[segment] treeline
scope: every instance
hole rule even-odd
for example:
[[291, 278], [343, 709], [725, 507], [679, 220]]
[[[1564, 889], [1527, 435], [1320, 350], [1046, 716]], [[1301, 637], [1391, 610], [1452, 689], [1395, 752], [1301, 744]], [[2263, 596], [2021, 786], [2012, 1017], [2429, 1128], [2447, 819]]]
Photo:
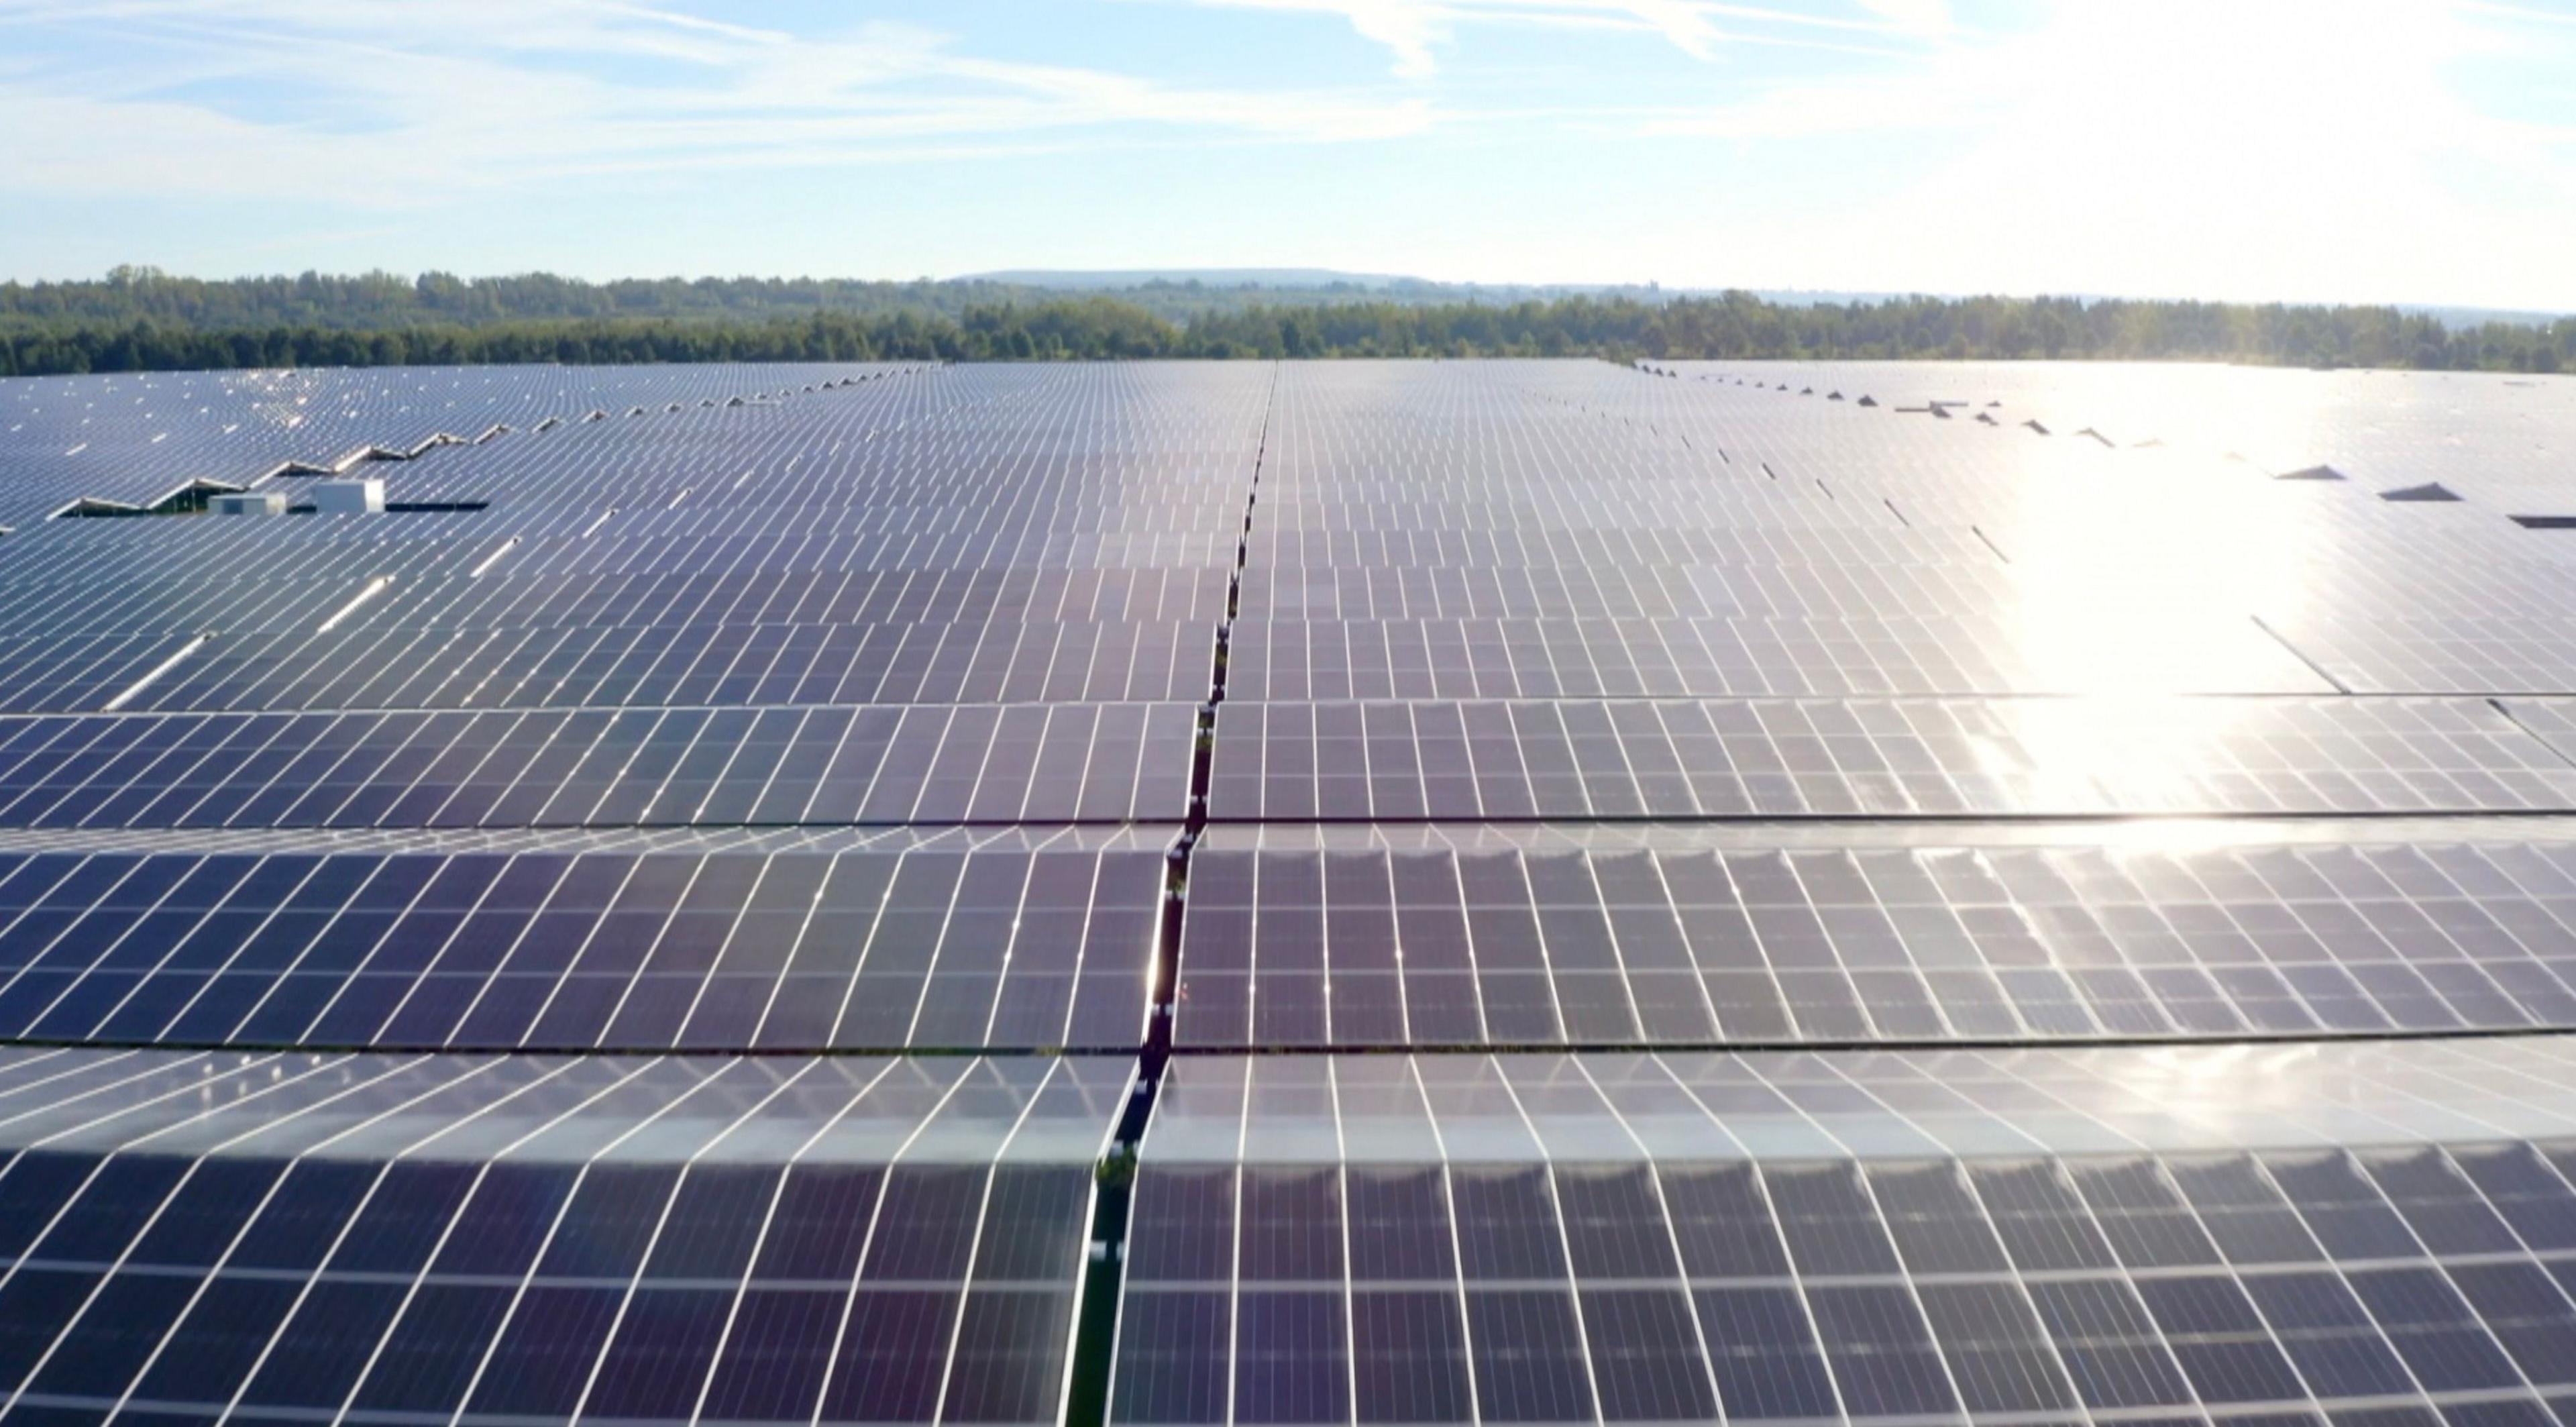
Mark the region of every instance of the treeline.
[[1133, 358], [1596, 356], [1609, 358], [1940, 359], [2202, 359], [2249, 363], [2543, 372], [2576, 369], [2576, 318], [2541, 327], [2500, 323], [2453, 331], [2432, 318], [2376, 307], [2303, 307], [2065, 299], [1911, 299], [1837, 305], [1791, 306], [1733, 293], [1652, 303], [1584, 298], [1494, 306], [1376, 301], [1203, 312], [1180, 322], [1116, 298], [1056, 299], [971, 305], [952, 315], [903, 309], [871, 314], [825, 311], [759, 320], [593, 317], [404, 324], [371, 329], [316, 324], [200, 325], [148, 318], [105, 323], [76, 319], [0, 321], [0, 375], [213, 368], [421, 364]]
[[1412, 305], [1545, 298], [1561, 293], [1405, 281], [1373, 287], [1358, 281], [1276, 283], [1161, 279], [1062, 287], [988, 279], [886, 281], [798, 278], [624, 279], [601, 283], [543, 273], [468, 278], [446, 273], [271, 276], [227, 279], [179, 278], [148, 266], [119, 266], [99, 280], [0, 284], [0, 330], [51, 325], [119, 327], [145, 320], [160, 326], [230, 331], [318, 327], [370, 332], [390, 328], [493, 325], [546, 319], [752, 321], [825, 313], [962, 317], [970, 310], [1072, 297], [1104, 297], [1125, 301], [1176, 323], [1212, 312], [1383, 301]]
[[325, 328], [367, 332], [406, 327], [481, 326], [542, 320], [697, 319], [742, 321], [833, 310], [858, 315], [961, 315], [967, 307], [1044, 298], [1045, 294], [1004, 284], [963, 281], [874, 282], [801, 279], [643, 279], [596, 283], [544, 273], [470, 279], [435, 271], [412, 276], [384, 272], [208, 279], [177, 277], [149, 267], [119, 266], [101, 280], [0, 284], [0, 326], [126, 326], [136, 322], [189, 329], [230, 331]]

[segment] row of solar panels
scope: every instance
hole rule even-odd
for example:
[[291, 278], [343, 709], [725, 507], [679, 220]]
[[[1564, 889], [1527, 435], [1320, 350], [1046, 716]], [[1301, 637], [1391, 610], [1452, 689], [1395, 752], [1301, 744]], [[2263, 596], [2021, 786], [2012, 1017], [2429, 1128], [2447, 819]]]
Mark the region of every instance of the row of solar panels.
[[[961, 540], [833, 540], [810, 532], [693, 540], [629, 538], [609, 511], [572, 508], [538, 520], [499, 520], [493, 511], [369, 520], [65, 521], [14, 547], [0, 590], [31, 628], [65, 634], [131, 632], [181, 619], [243, 633], [311, 622], [363, 579], [385, 577], [400, 591], [386, 609], [421, 627], [541, 627], [583, 618], [630, 624], [649, 612], [684, 622], [972, 620], [1025, 611], [1041, 619], [1147, 617], [1130, 602], [1114, 614], [1092, 596], [1072, 608], [1053, 590], [1082, 582], [1171, 582], [1201, 595], [1167, 617], [1214, 615], [1204, 566], [1232, 563], [1235, 540], [1223, 531], [1111, 537], [1045, 533]], [[2261, 622], [2356, 687], [2403, 687], [2404, 668], [2441, 637], [2479, 640], [2532, 664], [2563, 641], [2568, 574], [2560, 567], [2469, 552], [2399, 581], [2374, 551], [2344, 551], [2350, 566], [2373, 573], [2356, 584], [2328, 568], [2300, 570], [2265, 592], [2180, 599], [2164, 576], [2115, 579], [1980, 560], [1834, 558], [1827, 550], [1660, 556], [1608, 551], [1556, 564], [1530, 562], [1548, 552], [1429, 552], [1421, 566], [1253, 566], [1245, 572], [1242, 612], [1252, 619], [1635, 618], [1850, 621], [1857, 630], [1952, 623], [2027, 654], [2048, 652], [2044, 637], [2110, 616], [2137, 629], [2188, 631]], [[2448, 656], [2460, 679], [2488, 652], [2473, 647]], [[265, 578], [246, 584], [228, 577], [253, 560]], [[2499, 691], [2565, 675], [2520, 673]]]
[[[503, 698], [530, 682], [559, 702], [650, 703], [658, 682], [720, 674], [804, 681], [760, 692], [766, 701], [923, 702], [1116, 698], [1053, 682], [1064, 642], [1183, 640], [1201, 660], [1227, 602], [1216, 570], [1102, 570], [1116, 587], [1040, 610], [959, 594], [909, 616], [875, 620], [864, 606], [761, 612], [797, 598], [790, 581], [728, 607], [689, 591], [677, 605], [666, 582], [615, 580], [562, 611], [411, 613], [422, 596], [395, 576], [352, 571], [203, 604], [167, 588], [53, 618], [35, 612], [10, 641], [5, 710], [43, 713], [93, 705], [116, 673], [148, 670], [155, 652], [206, 635], [187, 681], [151, 690], [151, 702], [170, 708], [217, 708], [285, 698], [278, 683], [328, 674], [355, 689], [499, 685]], [[2576, 629], [2552, 619], [2301, 620], [2283, 631], [2249, 619], [2194, 615], [2104, 619], [2123, 642], [2117, 658], [2069, 627], [2019, 628], [1982, 616], [1478, 617], [1368, 620], [1282, 619], [1246, 614], [1237, 619], [1236, 698], [1271, 699], [2078, 694], [2122, 689], [2184, 693], [2548, 693], [2569, 690]], [[973, 681], [905, 682], [903, 666], [938, 659], [983, 662]], [[483, 592], [536, 599], [570, 588], [551, 578]], [[388, 609], [332, 618], [370, 585]], [[580, 611], [611, 598], [622, 608], [586, 622]], [[78, 590], [66, 585], [42, 601], [72, 605]]]
[[[1219, 820], [1340, 820], [2162, 814], [2527, 812], [2576, 810], [2576, 720], [2550, 700], [1924, 700], [1892, 701], [1619, 701], [1224, 704], [1216, 711], [1208, 813]], [[1188, 703], [633, 708], [567, 711], [119, 714], [0, 717], [0, 825], [19, 827], [561, 826], [1174, 819], [1186, 814], [1200, 717]]]
[[12, 652], [26, 661], [0, 672], [0, 702], [19, 712], [67, 712], [109, 704], [131, 711], [351, 708], [473, 708], [960, 703], [1114, 703], [1204, 698], [1209, 691], [1213, 623], [1129, 623], [647, 625], [500, 630], [305, 628], [239, 637], [148, 636], [22, 641]]
[[[533, 623], [337, 620], [283, 603], [230, 628], [159, 618], [155, 633], [29, 632], [0, 641], [0, 710], [35, 714], [117, 708], [180, 710], [335, 707], [606, 707], [675, 704], [839, 704], [1109, 702], [1199, 697], [1209, 690], [1212, 635], [1224, 608], [1220, 588], [1212, 608], [1193, 618], [1062, 620], [1027, 611], [950, 620], [737, 620], [720, 611]], [[1635, 619], [1279, 620], [1239, 617], [1230, 624], [1227, 693], [1239, 702], [2084, 694], [2103, 685], [2109, 661], [2101, 648], [2055, 632], [2035, 640], [1990, 622], [1953, 619]], [[2150, 630], [2123, 623], [2122, 677], [2183, 694], [2307, 694], [2467, 689], [2506, 695], [2568, 688], [2576, 631], [2540, 621], [2489, 626], [2434, 623], [2371, 631], [2348, 643], [2349, 626], [2327, 626], [2322, 640], [2287, 646], [2253, 622], [2167, 620]], [[345, 604], [371, 583], [350, 578], [329, 591]]]
[[[689, 622], [477, 628], [346, 625], [242, 633], [29, 636], [0, 642], [0, 708], [23, 712], [343, 708], [586, 707], [730, 704], [1088, 703], [1184, 699], [1208, 693], [1214, 622], [994, 622]], [[1235, 621], [1228, 649], [1227, 693], [1244, 702], [1713, 696], [2080, 693], [2100, 669], [2099, 655], [2077, 651], [2028, 662], [1990, 630], [1944, 622], [1499, 621], [1344, 623]], [[2219, 677], [2221, 692], [2328, 693], [2327, 683], [2249, 624], [2201, 630], [2193, 671]]]
[[1185, 703], [833, 708], [697, 708], [569, 712], [100, 715], [0, 720], [0, 803], [20, 811], [16, 826], [445, 826], [1125, 820], [1178, 817], [1186, 800], [1197, 711]]
[[[1201, 569], [886, 569], [850, 572], [765, 568], [613, 574], [528, 571], [547, 547], [503, 540], [452, 548], [430, 539], [381, 544], [188, 551], [173, 543], [114, 552], [69, 549], [88, 563], [85, 570], [43, 571], [41, 547], [12, 564], [11, 597], [31, 615], [22, 637], [131, 634], [188, 615], [242, 634], [313, 624], [315, 602], [331, 602], [370, 578], [386, 577], [404, 592], [388, 609], [406, 611], [422, 629], [541, 629], [565, 625], [980, 622], [1019, 618], [1057, 623], [1220, 617], [1226, 606], [1226, 581]], [[1240, 617], [1277, 625], [1579, 629], [1587, 633], [1667, 628], [1850, 632], [1973, 631], [1983, 645], [2016, 637], [1996, 616], [1934, 614], [1932, 606], [1960, 602], [1910, 578], [1952, 580], [1980, 572], [1924, 568], [1830, 572], [1814, 566], [1719, 569], [1691, 566], [1653, 572], [1559, 568], [1424, 568], [1391, 580], [1378, 571], [1246, 572]], [[1739, 612], [1732, 601], [1701, 597], [1726, 582], [1827, 574], [1868, 591], [1849, 600], [1829, 595], [1813, 610]], [[256, 585], [192, 590], [190, 562], [204, 556], [209, 574], [254, 557], [269, 569]], [[2452, 622], [2384, 614], [2419, 640]], [[2537, 640], [2559, 627], [2534, 611], [2497, 612], [2496, 623], [2530, 614]], [[2309, 627], [2332, 634], [2345, 626], [2321, 619]]]
[[[1987, 1112], [1997, 1127], [2090, 1114], [2092, 1128], [1955, 1153], [1882, 1139], [1936, 1113], [1807, 1094], [1826, 1078], [1785, 1057], [1268, 1060], [1181, 1063], [1138, 1170], [1110, 1348], [1112, 1422], [2092, 1421], [2173, 1419], [2541, 1427], [2570, 1406], [2576, 1307], [2576, 1152], [2533, 1132], [2561, 1128], [2572, 1067], [2546, 1043], [2501, 1040], [2478, 1048], [2364, 1048], [2260, 1067], [2224, 1051], [1993, 1055], [1958, 1079], [1967, 1094], [2003, 1078], [2068, 1105]], [[31, 1420], [464, 1420], [1055, 1422], [1065, 1408], [1099, 1154], [1130, 1081], [1119, 1060], [648, 1061], [16, 1052], [0, 1060], [0, 1386]], [[2228, 1099], [2281, 1085], [2307, 1096], [2403, 1086], [2459, 1115], [2361, 1152], [2236, 1129]], [[1948, 1065], [1885, 1057], [1842, 1088], [1946, 1086]], [[1771, 1121], [1851, 1136], [1835, 1154], [1767, 1134]]]
[[[267, 632], [165, 619], [162, 633], [37, 633], [7, 640], [0, 711], [41, 714], [115, 706], [175, 710], [329, 707], [610, 707], [681, 703], [1115, 702], [1204, 694], [1213, 618], [1074, 620], [1029, 616], [940, 621], [656, 619], [627, 622], [412, 626], [298, 617]], [[2032, 643], [1989, 624], [1946, 618], [1919, 620], [1839, 619], [1308, 621], [1237, 620], [1228, 669], [1230, 695], [1242, 701], [2087, 695], [2135, 677], [2158, 691], [2189, 694], [2443, 694], [2555, 695], [2570, 691], [2576, 632], [2540, 624], [2432, 624], [2368, 634], [2358, 649], [2330, 629], [2310, 664], [2249, 621], [2120, 629], [2138, 643], [2113, 677], [2102, 649], [2058, 633]], [[370, 582], [350, 582], [331, 594], [351, 599]], [[185, 647], [185, 667], [161, 664]]]
[[[137, 581], [122, 594], [83, 602], [81, 582], [49, 582], [17, 592], [30, 617], [13, 638], [12, 666], [32, 679], [57, 663], [129, 657], [180, 633], [212, 632], [211, 659], [307, 670], [318, 664], [345, 665], [348, 678], [387, 678], [408, 657], [434, 666], [420, 677], [462, 679], [505, 649], [527, 674], [572, 672], [645, 643], [804, 639], [808, 660], [831, 655], [811, 645], [837, 630], [847, 664], [871, 651], [1159, 624], [1206, 632], [1226, 612], [1225, 583], [1208, 571], [1101, 571], [1077, 581], [1087, 589], [1005, 594], [1000, 581], [933, 571], [744, 582], [719, 593], [698, 580], [612, 579], [565, 607], [569, 577], [529, 577], [493, 568], [517, 555], [516, 546], [445, 552], [450, 567], [473, 561], [481, 575], [450, 569], [421, 587], [373, 556], [209, 600], [184, 599], [168, 571]], [[1247, 609], [1238, 618], [1241, 698], [1927, 692], [2082, 693], [2106, 675], [2105, 653], [2070, 636], [1984, 616], [1280, 618]], [[2213, 694], [2447, 688], [2471, 662], [2527, 667], [2491, 691], [2513, 692], [2565, 683], [2556, 670], [2565, 621], [2298, 623], [2289, 646], [2254, 620], [2186, 612], [2153, 620], [2117, 617], [2131, 648], [2131, 686]], [[841, 696], [881, 701], [984, 699], [994, 690], [858, 686]], [[385, 607], [334, 624], [330, 616], [372, 581]], [[155, 695], [189, 708], [228, 691], [195, 689]], [[4, 700], [13, 711], [45, 711], [13, 687]]]
[[[1190, 857], [1172, 1017], [1181, 1046], [1821, 1043], [2270, 1036], [2521, 1029], [2576, 1024], [2576, 848], [2559, 835], [2451, 843], [2291, 840], [2255, 827], [2171, 847], [2102, 841], [1908, 843], [1869, 835], [1788, 852], [1681, 827], [1631, 833], [1344, 830], [1323, 838], [1217, 826]], [[1175, 827], [1099, 837], [963, 839], [912, 830], [825, 849], [641, 848], [532, 837], [513, 849], [339, 849], [293, 841], [180, 851], [118, 841], [0, 853], [0, 1036], [54, 1041], [587, 1048], [1125, 1047], [1139, 1043], [1153, 991]]]
[[519, 558], [528, 545], [504, 539], [449, 548], [436, 541], [391, 541], [346, 552], [308, 547], [271, 550], [226, 549], [205, 575], [256, 558], [267, 578], [243, 585], [193, 579], [184, 551], [146, 544], [80, 571], [28, 572], [44, 552], [9, 567], [28, 578], [9, 593], [30, 615], [19, 639], [110, 639], [178, 627], [222, 630], [236, 636], [312, 627], [369, 579], [391, 580], [389, 610], [417, 613], [399, 624], [426, 630], [529, 630], [726, 625], [1081, 623], [1217, 622], [1227, 606], [1227, 577], [1217, 568], [777, 570], [727, 573], [689, 568], [619, 574], [527, 571]]

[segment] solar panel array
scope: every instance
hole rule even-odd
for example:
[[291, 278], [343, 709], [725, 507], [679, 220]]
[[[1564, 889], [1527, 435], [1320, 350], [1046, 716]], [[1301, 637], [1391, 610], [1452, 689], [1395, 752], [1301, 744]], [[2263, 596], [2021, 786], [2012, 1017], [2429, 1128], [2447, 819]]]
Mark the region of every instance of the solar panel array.
[[[2544, 523], [2576, 425], [2567, 382], [2089, 373], [1536, 362], [403, 369], [0, 382], [0, 1420], [178, 1424], [1788, 1422], [2576, 1427], [2576, 546]], [[311, 493], [338, 474], [385, 480], [383, 514], [199, 514], [220, 489]], [[2463, 500], [2379, 499], [2433, 481]]]

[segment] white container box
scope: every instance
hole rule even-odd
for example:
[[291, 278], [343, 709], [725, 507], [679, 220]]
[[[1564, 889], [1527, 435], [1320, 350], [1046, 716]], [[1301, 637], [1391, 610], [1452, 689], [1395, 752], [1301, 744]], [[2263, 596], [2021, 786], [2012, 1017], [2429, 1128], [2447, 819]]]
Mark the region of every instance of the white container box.
[[317, 481], [310, 488], [313, 507], [317, 514], [348, 514], [381, 513], [385, 507], [384, 483], [379, 479]]

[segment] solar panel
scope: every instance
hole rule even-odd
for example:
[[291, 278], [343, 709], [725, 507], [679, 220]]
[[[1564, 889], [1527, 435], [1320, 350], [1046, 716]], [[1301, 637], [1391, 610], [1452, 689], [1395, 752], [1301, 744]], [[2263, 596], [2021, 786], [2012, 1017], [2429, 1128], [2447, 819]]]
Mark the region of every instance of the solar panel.
[[1000, 628], [962, 624], [780, 624], [494, 631], [464, 636], [442, 629], [318, 636], [302, 630], [214, 642], [125, 708], [165, 710], [295, 709], [308, 707], [505, 708], [990, 703], [1016, 704], [1142, 702], [1196, 699], [1206, 692], [1208, 628], [1176, 621], [1151, 624], [1024, 624]]
[[[2099, 660], [2024, 649], [2012, 629], [1996, 621], [1956, 618], [1527, 618], [1235, 621], [1229, 651], [1228, 694], [1247, 701], [1315, 702], [1399, 699], [1515, 700], [1783, 695], [2079, 694], [2093, 692]], [[2190, 636], [2198, 648], [2183, 693], [2331, 693], [2332, 685], [2251, 623], [2212, 623]]]
[[121, 1405], [185, 1415], [416, 1414], [694, 1420], [1057, 1421], [1096, 1158], [1131, 1074], [1127, 1062], [1086, 1058], [660, 1061], [56, 1054], [14, 1053], [0, 1068], [0, 1116], [7, 1119], [0, 1367], [15, 1406], [100, 1416]]
[[878, 708], [762, 706], [596, 710], [109, 715], [0, 718], [0, 827], [534, 827], [1175, 820], [1186, 813], [1195, 708], [1177, 704], [1031, 704]]
[[1627, 818], [2559, 811], [2576, 806], [2576, 768], [2482, 700], [2076, 700], [1568, 701], [1228, 704], [1221, 709], [1209, 814], [1218, 820]]
[[1132, 1046], [1139, 1041], [1169, 835], [1012, 829], [978, 836], [905, 830], [845, 847], [788, 851], [615, 851], [530, 840], [511, 850], [174, 853], [122, 848], [0, 854], [0, 1035], [53, 1041], [565, 1050]]
[[2187, 840], [2085, 841], [2073, 833], [1995, 844], [1852, 833], [1784, 849], [1756, 834], [1683, 826], [1215, 828], [1192, 854], [1174, 1032], [1183, 1046], [1729, 1043], [2324, 1035], [2576, 1025], [2576, 843], [2381, 841], [2363, 830], [2334, 841], [2268, 842], [2255, 828], [2205, 828]]
[[[2548, 1416], [2545, 1393], [2564, 1391], [2576, 1300], [2553, 1252], [2576, 1239], [2576, 1152], [2509, 1136], [2565, 1127], [2546, 1099], [2565, 1095], [2570, 1063], [2537, 1041], [2489, 1051], [2383, 1046], [2274, 1060], [2252, 1084], [2297, 1095], [2368, 1084], [2441, 1097], [2453, 1069], [2529, 1078], [2523, 1114], [2459, 1144], [2426, 1137], [2365, 1150], [2308, 1143], [2225, 1113], [2239, 1080], [2207, 1073], [2241, 1058], [2224, 1051], [1875, 1057], [1837, 1067], [1813, 1057], [1257, 1058], [1176, 1062], [1137, 1186], [1110, 1411], [1117, 1421], [1878, 1420], [2338, 1412], [2367, 1407]], [[2029, 1099], [1995, 1113], [2024, 1137], [1971, 1152], [1935, 1145], [1937, 1114], [1906, 1144], [1840, 1129], [1845, 1121], [1912, 1121], [1904, 1104], [1817, 1101], [1818, 1086], [1949, 1088], [1955, 1065], [1971, 1088], [2002, 1079], [2086, 1106], [2095, 1132], [2067, 1133], [2067, 1111]], [[1830, 1157], [1774, 1119], [1843, 1135]]]

